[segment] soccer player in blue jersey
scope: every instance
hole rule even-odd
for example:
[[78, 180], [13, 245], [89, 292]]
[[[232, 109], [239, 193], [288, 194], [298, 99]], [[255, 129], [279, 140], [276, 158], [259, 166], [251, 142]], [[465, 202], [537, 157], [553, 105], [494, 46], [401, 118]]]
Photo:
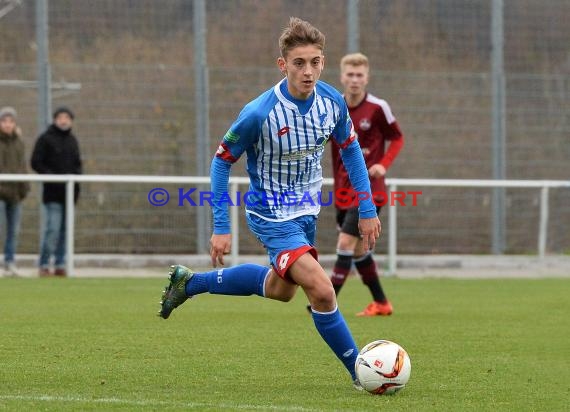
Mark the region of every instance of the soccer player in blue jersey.
[[245, 106], [224, 137], [211, 164], [211, 183], [213, 198], [214, 231], [209, 245], [213, 267], [224, 264], [224, 255], [230, 252], [231, 240], [227, 193], [230, 168], [245, 151], [247, 155], [247, 169], [250, 179], [249, 195], [246, 201], [246, 216], [249, 227], [266, 249], [270, 259], [271, 267], [247, 264], [197, 274], [182, 265], [172, 266], [169, 283], [163, 295], [159, 315], [166, 319], [174, 309], [191, 297], [204, 293], [247, 296], [252, 294], [285, 302], [290, 301], [300, 286], [308, 297], [317, 331], [350, 373], [356, 388], [360, 388], [353, 369], [358, 348], [338, 308], [333, 287], [327, 274], [318, 262], [314, 243], [322, 179], [321, 160], [326, 142], [331, 137], [340, 145], [342, 158], [353, 186], [362, 195], [359, 207], [359, 227], [365, 249], [373, 248], [381, 229], [375, 206], [372, 202], [367, 171], [345, 101], [339, 92], [319, 79], [324, 66], [324, 35], [309, 23], [293, 17], [279, 39], [281, 56], [276, 61], [284, 77], [279, 83]]

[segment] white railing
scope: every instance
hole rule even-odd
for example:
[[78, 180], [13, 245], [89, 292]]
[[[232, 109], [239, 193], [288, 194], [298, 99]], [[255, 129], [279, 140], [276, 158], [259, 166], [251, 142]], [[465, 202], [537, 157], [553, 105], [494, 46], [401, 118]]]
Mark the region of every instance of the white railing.
[[[541, 188], [538, 236], [538, 243], [537, 248], [540, 259], [544, 258], [546, 250], [549, 208], [549, 188], [570, 188], [570, 181], [550, 180], [481, 180], [459, 179], [409, 179], [387, 178], [386, 183], [389, 188], [389, 193], [396, 192], [399, 186], [442, 187], [468, 187], [491, 188]], [[393, 206], [388, 208], [388, 217], [390, 230], [388, 236], [388, 267], [387, 274], [392, 275], [396, 273], [397, 255], [397, 201]]]
[[[20, 181], [62, 183], [66, 183], [66, 272], [73, 277], [74, 267], [74, 224], [75, 220], [74, 187], [74, 182], [121, 183], [179, 184], [210, 184], [210, 178], [193, 176], [184, 177], [178, 176], [103, 175], [47, 175], [25, 174], [0, 174], [0, 181]], [[387, 178], [386, 182], [390, 193], [397, 192], [398, 188], [404, 186], [435, 187], [468, 187], [491, 188], [541, 188], [540, 213], [537, 250], [540, 258], [545, 258], [549, 209], [549, 188], [570, 188], [570, 181], [550, 180], [480, 180], [458, 179], [409, 179]], [[397, 201], [387, 204], [389, 225], [388, 244], [388, 275], [396, 273], [397, 256]], [[239, 207], [231, 207], [230, 212], [232, 232], [232, 240], [231, 263], [235, 265], [238, 261], [239, 243]], [[230, 177], [230, 196], [235, 199], [240, 185], [248, 185], [250, 180], [246, 177]], [[323, 186], [333, 186], [333, 179], [326, 177], [323, 181]]]

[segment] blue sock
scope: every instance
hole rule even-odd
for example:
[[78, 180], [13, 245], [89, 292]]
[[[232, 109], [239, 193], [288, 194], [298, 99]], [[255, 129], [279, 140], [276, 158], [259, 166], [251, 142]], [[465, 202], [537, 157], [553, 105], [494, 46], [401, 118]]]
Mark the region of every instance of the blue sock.
[[252, 264], [245, 264], [202, 273], [196, 273], [186, 285], [186, 295], [191, 296], [208, 292], [212, 294], [247, 296], [254, 294], [264, 297], [264, 286], [266, 277], [269, 271], [268, 267]]
[[334, 311], [325, 313], [312, 311], [313, 320], [318, 331], [321, 336], [343, 364], [350, 374], [353, 380], [356, 378], [354, 366], [358, 353], [358, 349], [349, 329], [342, 315], [337, 307]]

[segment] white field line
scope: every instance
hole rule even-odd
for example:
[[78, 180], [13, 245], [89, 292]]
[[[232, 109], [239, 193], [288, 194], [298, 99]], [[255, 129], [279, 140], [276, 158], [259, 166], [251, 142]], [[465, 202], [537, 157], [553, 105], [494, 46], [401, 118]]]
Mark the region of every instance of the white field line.
[[161, 406], [192, 409], [205, 408], [212, 408], [230, 410], [260, 410], [283, 411], [297, 411], [306, 412], [318, 411], [318, 409], [308, 408], [300, 406], [274, 405], [233, 404], [223, 403], [183, 402], [170, 402], [154, 400], [144, 400], [124, 399], [112, 397], [113, 398], [90, 398], [78, 396], [62, 396], [40, 395], [0, 395], [0, 400], [9, 401], [54, 402], [80, 403], [95, 404], [117, 404], [131, 406], [141, 406], [156, 407]]

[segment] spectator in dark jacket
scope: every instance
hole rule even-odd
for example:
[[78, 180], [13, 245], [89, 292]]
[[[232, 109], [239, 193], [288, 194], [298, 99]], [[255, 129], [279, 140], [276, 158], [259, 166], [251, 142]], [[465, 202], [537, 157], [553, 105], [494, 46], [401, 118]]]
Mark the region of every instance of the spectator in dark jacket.
[[[29, 191], [29, 182], [0, 182], [0, 227], [4, 227], [6, 237], [4, 247], [4, 276], [18, 276], [18, 271], [15, 265], [15, 255], [17, 246], [21, 213], [21, 203]], [[17, 115], [16, 111], [10, 107], [0, 108], [0, 173], [11, 174], [27, 174], [24, 143], [16, 123]]]
[[[82, 174], [82, 165], [78, 142], [72, 131], [74, 116], [73, 112], [67, 107], [60, 107], [53, 113], [53, 124], [37, 139], [34, 149], [31, 162], [32, 167], [38, 174]], [[52, 275], [49, 269], [51, 256], [55, 254], [55, 276], [65, 276], [65, 183], [43, 183], [43, 219], [39, 268], [40, 277]], [[77, 202], [79, 194], [79, 185], [75, 184], [74, 201]]]

